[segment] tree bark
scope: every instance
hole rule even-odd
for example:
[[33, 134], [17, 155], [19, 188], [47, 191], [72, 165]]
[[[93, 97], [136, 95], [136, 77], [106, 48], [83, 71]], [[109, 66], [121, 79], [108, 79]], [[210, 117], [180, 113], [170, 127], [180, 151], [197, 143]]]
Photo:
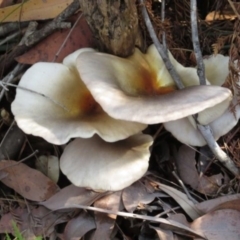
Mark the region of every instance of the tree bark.
[[134, 0], [79, 0], [80, 2], [81, 9], [96, 38], [100, 40], [102, 50], [115, 55], [123, 57], [127, 57], [133, 53], [135, 45], [136, 45], [142, 48], [143, 43], [139, 28], [138, 21], [138, 17], [136, 5]]

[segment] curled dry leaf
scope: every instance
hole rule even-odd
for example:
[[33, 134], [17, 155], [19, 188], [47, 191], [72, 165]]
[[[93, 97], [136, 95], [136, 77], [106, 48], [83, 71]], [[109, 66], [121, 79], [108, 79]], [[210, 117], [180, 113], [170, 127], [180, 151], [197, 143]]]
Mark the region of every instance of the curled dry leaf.
[[0, 163], [0, 173], [5, 173], [8, 175], [1, 180], [4, 184], [13, 189], [24, 198], [34, 201], [43, 201], [49, 198], [59, 191], [59, 187], [51, 180], [40, 172], [27, 166], [28, 165], [11, 160], [2, 160]]
[[197, 219], [192, 223], [191, 222], [191, 227], [192, 229], [202, 233], [202, 234], [206, 236], [207, 239], [216, 240], [224, 240], [228, 239], [235, 240], [239, 240], [240, 232], [240, 212], [235, 210], [226, 209], [224, 210], [219, 210], [209, 213], [208, 213], [201, 217]]
[[17, 4], [1, 9], [0, 18], [0, 22], [12, 22], [21, 21], [42, 20], [54, 18], [66, 8], [69, 4], [73, 2], [73, 0], [50, 0], [46, 1], [40, 0], [35, 0], [33, 1], [24, 1], [23, 3]]
[[[105, 239], [113, 239], [111, 238], [113, 231], [115, 225], [116, 215], [110, 215], [105, 213], [95, 212], [94, 215], [95, 215], [96, 229], [93, 234], [92, 234], [90, 239], [92, 240]], [[119, 191], [103, 197], [94, 202], [94, 207], [110, 210], [115, 211], [117, 211], [116, 212], [123, 209], [123, 206], [121, 206], [121, 199], [122, 191]]]
[[69, 221], [68, 222], [64, 230], [64, 231], [63, 235], [64, 239], [79, 239], [83, 237], [87, 232], [96, 228], [96, 225], [93, 217], [86, 212], [82, 211], [78, 216], [74, 218]]
[[224, 196], [209, 200], [205, 201], [202, 202], [195, 205], [199, 210], [205, 213], [206, 213], [214, 209], [216, 209], [221, 206], [225, 206], [225, 208], [236, 209], [230, 206], [232, 205], [227, 205], [232, 202], [232, 203], [236, 201], [240, 201], [240, 194], [235, 194], [233, 195], [228, 195]]
[[10, 233], [14, 235], [16, 234], [13, 227], [13, 221], [16, 223], [19, 230], [23, 235], [24, 239], [35, 239], [34, 236], [43, 236], [47, 237], [51, 235], [55, 230], [55, 225], [68, 221], [66, 215], [52, 212], [41, 206], [37, 207], [28, 206], [28, 208], [21, 208], [19, 207], [15, 209], [11, 209], [11, 212], [5, 214], [1, 217], [0, 224], [0, 233]]
[[107, 193], [101, 193], [95, 192], [84, 188], [73, 186], [75, 185], [70, 185], [62, 189], [46, 201], [39, 203], [49, 209], [54, 210], [52, 211], [63, 209], [67, 209], [76, 208], [76, 205], [80, 204], [81, 205], [90, 205], [95, 201], [106, 194]]
[[151, 228], [155, 230], [160, 240], [174, 240], [174, 236], [172, 231], [168, 230], [164, 230], [158, 227], [155, 227], [151, 226]]
[[122, 194], [122, 198], [125, 209], [129, 212], [133, 212], [137, 207], [140, 203], [147, 204], [151, 202], [157, 197], [160, 197], [164, 194], [160, 192], [152, 192], [148, 191], [148, 190], [142, 181], [137, 181], [130, 186], [124, 189]]
[[200, 176], [196, 168], [195, 151], [191, 148], [185, 145], [184, 145], [180, 147], [180, 148], [177, 155], [176, 162], [179, 174], [180, 174], [181, 179], [185, 184], [189, 184], [194, 190], [196, 190], [201, 193], [208, 195], [212, 195], [216, 194], [222, 184], [223, 176], [221, 173], [209, 177], [205, 175]]

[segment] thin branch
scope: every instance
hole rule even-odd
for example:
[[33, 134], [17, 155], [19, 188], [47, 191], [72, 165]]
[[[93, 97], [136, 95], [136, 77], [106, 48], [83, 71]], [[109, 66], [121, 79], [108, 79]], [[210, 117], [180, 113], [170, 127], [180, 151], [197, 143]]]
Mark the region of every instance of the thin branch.
[[13, 84], [0, 81], [0, 85], [1, 84], [8, 86], [14, 87], [21, 90], [28, 91], [30, 93], [36, 94], [47, 99], [56, 105], [60, 107], [66, 111], [69, 112], [70, 110], [65, 106], [59, 102], [44, 94], [36, 91], [34, 90], [29, 89], [18, 85]]
[[198, 30], [197, 19], [197, 5], [196, 0], [192, 0], [190, 1], [191, 13], [191, 25], [192, 39], [194, 51], [197, 63], [197, 73], [199, 77], [200, 85], [206, 85], [205, 72], [205, 67], [203, 62], [202, 55], [200, 47]]
[[[194, 51], [196, 57], [197, 65], [197, 73], [199, 77], [200, 86], [201, 85], [206, 85], [205, 72], [205, 68], [200, 47], [198, 30], [197, 17], [197, 5], [196, 0], [192, 0], [190, 1], [191, 13], [191, 23], [192, 39]], [[238, 170], [233, 161], [219, 146], [215, 139], [214, 138], [211, 129], [209, 125], [203, 126], [197, 123], [198, 129], [201, 134], [204, 138], [212, 152], [213, 152], [215, 156], [223, 165], [235, 175], [238, 175]]]
[[[161, 19], [162, 23], [164, 23], [165, 17], [165, 0], [162, 0], [161, 3]], [[164, 49], [167, 50], [166, 35], [165, 31], [163, 31], [162, 36], [162, 41]]]
[[230, 171], [235, 175], [238, 175], [238, 169], [235, 165], [233, 161], [219, 146], [213, 137], [211, 130], [209, 126], [204, 126], [197, 124], [197, 126], [201, 133], [208, 145], [211, 150], [217, 159]]
[[175, 171], [172, 171], [173, 176], [174, 176], [181, 186], [186, 194], [189, 200], [193, 202], [195, 204], [199, 203], [190, 195], [190, 194], [183, 182], [179, 177]]
[[173, 221], [169, 221], [164, 218], [160, 218], [152, 216], [140, 215], [141, 214], [130, 213], [119, 211], [115, 211], [101, 208], [88, 206], [84, 205], [76, 204], [71, 204], [71, 207], [73, 207], [87, 210], [99, 212], [112, 215], [116, 215], [119, 216], [132, 218], [139, 219], [147, 221], [151, 221], [153, 222], [160, 223], [160, 227], [169, 229], [170, 226], [173, 230], [173, 232], [175, 232], [179, 234], [184, 234], [184, 236], [201, 237], [204, 239], [206, 239], [205, 237], [200, 235], [200, 233], [194, 231], [187, 227], [183, 225]]

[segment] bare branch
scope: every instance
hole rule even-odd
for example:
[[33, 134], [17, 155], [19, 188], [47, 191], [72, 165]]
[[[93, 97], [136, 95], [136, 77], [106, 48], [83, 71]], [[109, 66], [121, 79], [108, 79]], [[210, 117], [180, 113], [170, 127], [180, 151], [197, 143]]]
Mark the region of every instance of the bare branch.
[[200, 83], [200, 85], [206, 85], [205, 74], [205, 69], [200, 48], [198, 29], [197, 20], [197, 5], [196, 0], [191, 0], [190, 4], [191, 10], [191, 23], [192, 39], [194, 51], [196, 57], [197, 65], [197, 73], [199, 77]]

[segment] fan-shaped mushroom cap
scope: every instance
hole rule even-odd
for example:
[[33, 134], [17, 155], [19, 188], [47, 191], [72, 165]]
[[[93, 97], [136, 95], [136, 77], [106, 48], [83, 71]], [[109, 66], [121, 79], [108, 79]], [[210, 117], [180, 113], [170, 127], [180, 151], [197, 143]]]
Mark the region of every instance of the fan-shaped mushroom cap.
[[[197, 146], [203, 146], [207, 144], [206, 142], [197, 128], [194, 121], [188, 118], [192, 118], [191, 116], [185, 118], [172, 121], [164, 123], [164, 127], [170, 132], [171, 132], [173, 136], [181, 142], [188, 145]], [[213, 137], [217, 140], [222, 136], [229, 132], [237, 123], [240, 116], [240, 105], [236, 106], [236, 115], [228, 109], [226, 110], [224, 114], [209, 124], [210, 127], [212, 131]]]
[[[172, 121], [178, 119], [203, 111], [225, 101], [227, 103], [216, 112], [218, 117], [225, 111], [231, 100], [231, 93], [228, 89], [215, 86], [196, 86], [188, 87], [184, 90], [176, 91], [176, 87], [155, 47], [151, 46], [145, 55], [136, 49], [134, 54], [126, 59], [117, 57], [112, 55], [94, 52], [86, 52], [79, 55], [77, 59], [77, 68], [83, 81], [95, 99], [110, 116], [119, 119], [139, 122], [149, 124]], [[185, 68], [175, 60], [173, 63], [179, 73], [187, 76], [182, 79], [186, 86], [196, 85], [200, 83], [195, 81], [198, 77], [195, 68]], [[206, 123], [209, 120], [204, 117]], [[211, 115], [208, 112], [205, 116]]]
[[[126, 138], [144, 129], [147, 125], [127, 121], [114, 119], [104, 112], [100, 105], [94, 99], [82, 81], [76, 69], [75, 64], [76, 57], [82, 52], [93, 51], [92, 49], [83, 49], [75, 52], [64, 59], [63, 64], [55, 63], [38, 63], [29, 68], [23, 76], [19, 84], [20, 88], [17, 89], [16, 97], [12, 105], [12, 111], [19, 127], [26, 133], [42, 137], [49, 142], [56, 144], [63, 144], [69, 141], [70, 138], [78, 137], [87, 138], [91, 137], [96, 133], [106, 141], [112, 142]], [[29, 89], [30, 91], [25, 90], [21, 88]]]
[[112, 191], [118, 191], [130, 185], [144, 175], [147, 170], [150, 156], [149, 148], [153, 141], [151, 136], [143, 134], [138, 134], [127, 138], [127, 139], [112, 143], [108, 143], [104, 141], [97, 136], [95, 136], [89, 139], [76, 139], [69, 144], [65, 148], [60, 160], [60, 166], [62, 171], [74, 185], [81, 187], [87, 187], [95, 190]]
[[[227, 99], [222, 102], [202, 112], [198, 113], [198, 120], [200, 124], [205, 125], [209, 124], [211, 128], [214, 138], [217, 140], [222, 136], [231, 130], [237, 123], [240, 116], [240, 107], [237, 103], [236, 99], [232, 100], [232, 105], [236, 106], [235, 111], [235, 115], [231, 110], [227, 109], [229, 105], [230, 99]], [[201, 146], [206, 145], [206, 142], [200, 133], [197, 129], [195, 122], [191, 116], [185, 118], [172, 121], [164, 123], [164, 127], [176, 138], [183, 143], [190, 145], [197, 146]], [[221, 86], [225, 81], [229, 73], [228, 66], [229, 57], [224, 56], [217, 54], [204, 59], [205, 70], [206, 76], [210, 83], [212, 84]], [[183, 68], [179, 67], [180, 73], [184, 72]], [[226, 110], [223, 112], [224, 108]]]

